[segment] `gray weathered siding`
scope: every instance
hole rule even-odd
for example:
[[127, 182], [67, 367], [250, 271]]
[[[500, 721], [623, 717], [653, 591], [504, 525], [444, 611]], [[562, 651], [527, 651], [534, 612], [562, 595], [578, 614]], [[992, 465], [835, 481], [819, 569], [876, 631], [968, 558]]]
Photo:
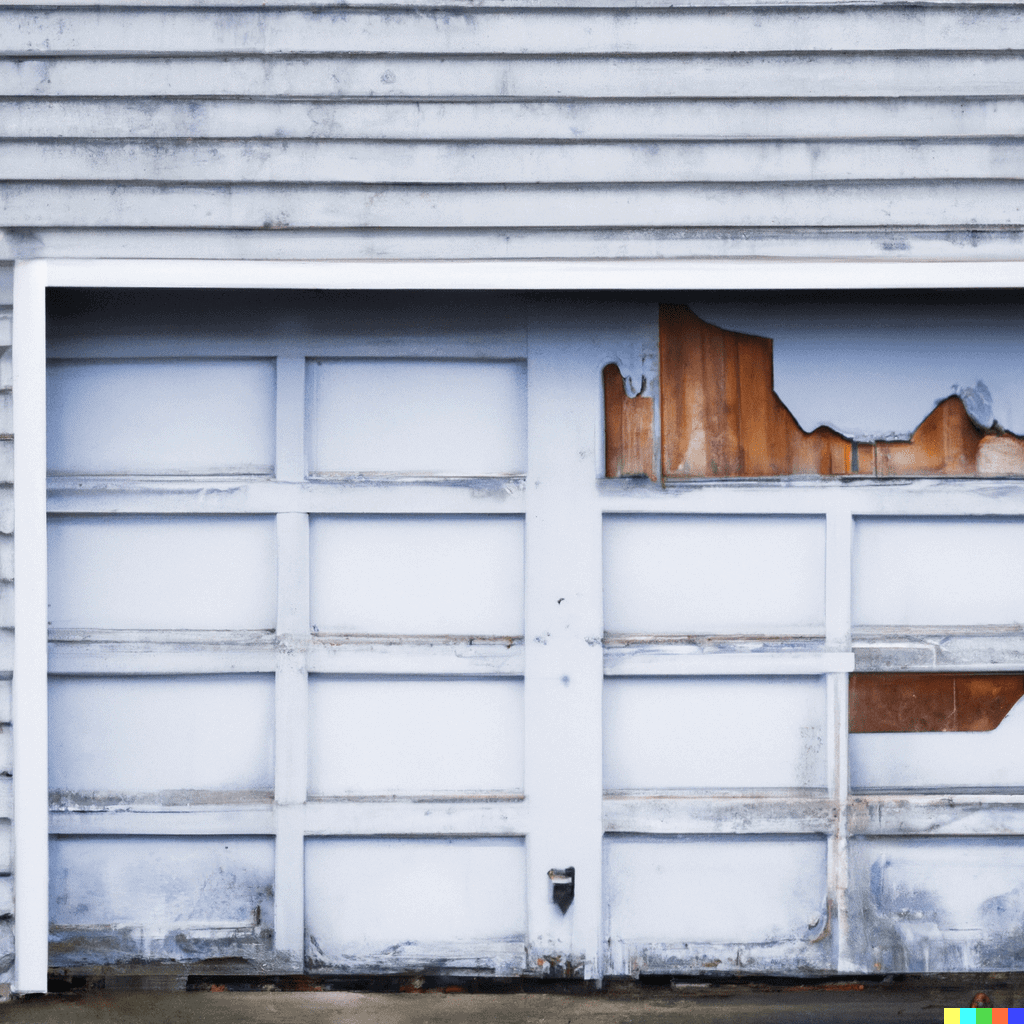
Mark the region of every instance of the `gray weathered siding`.
[[880, 254], [954, 259], [960, 253], [1011, 258], [1021, 251], [1024, 96], [1024, 11], [1019, 5], [963, 3], [621, 3], [589, 6], [576, 0], [536, 0], [515, 6], [452, 0], [442, 9], [390, 1], [370, 6], [284, 0], [273, 3], [117, 0], [98, 6], [12, 1], [0, 8], [0, 180], [0, 255], [282, 257], [497, 257], [860, 256]]
[[12, 915], [13, 911], [11, 827], [12, 811], [11, 679], [13, 664], [13, 509], [12, 486], [13, 472], [11, 342], [12, 269], [10, 264], [0, 264], [0, 998], [6, 992], [13, 975], [13, 946]]

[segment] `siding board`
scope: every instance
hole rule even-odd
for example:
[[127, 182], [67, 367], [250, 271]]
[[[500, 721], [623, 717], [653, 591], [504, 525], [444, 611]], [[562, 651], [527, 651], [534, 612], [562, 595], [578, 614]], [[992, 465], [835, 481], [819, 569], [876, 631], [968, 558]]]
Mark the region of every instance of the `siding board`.
[[60, 141], [4, 143], [4, 175], [8, 181], [71, 181], [78, 180], [219, 183], [397, 183], [468, 184], [737, 182], [866, 181], [878, 178], [884, 169], [885, 180], [1021, 179], [1024, 175], [1024, 139], [965, 142], [909, 143], [905, 140], [849, 142], [664, 142], [652, 144], [588, 142], [442, 143], [267, 141], [222, 141], [162, 140], [144, 143], [107, 140], [76, 143]]
[[410, 98], [480, 98], [655, 99], [723, 97], [878, 97], [937, 96], [953, 106], [977, 96], [1019, 96], [1024, 89], [1024, 60], [1003, 48], [974, 54], [958, 46], [932, 52], [923, 46], [911, 52], [865, 52], [738, 53], [730, 46], [720, 53], [608, 55], [587, 53], [538, 57], [471, 53], [308, 56], [204, 56], [196, 52], [163, 56], [89, 55], [33, 57], [12, 53], [0, 62], [0, 95], [27, 96], [203, 97]]
[[883, 8], [823, 5], [801, 9], [779, 8], [767, 19], [756, 9], [741, 7], [607, 10], [565, 11], [535, 8], [527, 17], [515, 10], [464, 11], [426, 8], [390, 11], [331, 9], [312, 10], [252, 9], [218, 10], [66, 8], [54, 10], [0, 9], [0, 34], [5, 52], [21, 54], [98, 53], [214, 53], [233, 54], [422, 53], [569, 54], [747, 52], [979, 50], [997, 52], [1024, 48], [1024, 14], [1017, 8], [968, 5], [930, 9], [902, 5]]
[[1014, 228], [1024, 223], [1024, 194], [1015, 180], [960, 182], [806, 183], [567, 186], [310, 186], [271, 187], [244, 185], [173, 184], [162, 187], [99, 183], [7, 184], [0, 196], [0, 220], [12, 225], [65, 227], [344, 228], [468, 228], [491, 227], [530, 228], [656, 227], [666, 225], [759, 227], [767, 225], [797, 224], [811, 227], [901, 225], [929, 226], [990, 224]]
[[[533, 101], [492, 100], [281, 100], [105, 98], [71, 98], [28, 98], [0, 101], [0, 139], [98, 140], [189, 139], [418, 141], [478, 142], [545, 141], [706, 142], [744, 140], [797, 141], [859, 140], [866, 144], [893, 138], [905, 146], [913, 140], [936, 138], [952, 147], [977, 138], [989, 144], [1024, 134], [1024, 98], [967, 99], [953, 103], [946, 97], [773, 99], [767, 98]], [[116, 75], [117, 64], [107, 70]]]

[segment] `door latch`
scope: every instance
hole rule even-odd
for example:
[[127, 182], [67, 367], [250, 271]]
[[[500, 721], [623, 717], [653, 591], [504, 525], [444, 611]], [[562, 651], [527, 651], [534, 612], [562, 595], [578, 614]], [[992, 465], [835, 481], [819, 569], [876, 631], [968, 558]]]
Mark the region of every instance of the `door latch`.
[[568, 867], [564, 869], [549, 869], [548, 876], [552, 883], [552, 899], [564, 915], [573, 901], [574, 897], [575, 873], [574, 867]]

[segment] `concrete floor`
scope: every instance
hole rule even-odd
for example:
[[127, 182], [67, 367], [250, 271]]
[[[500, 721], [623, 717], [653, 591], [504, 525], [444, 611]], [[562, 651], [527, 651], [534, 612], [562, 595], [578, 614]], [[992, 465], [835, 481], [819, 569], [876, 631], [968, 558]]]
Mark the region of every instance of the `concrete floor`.
[[1024, 1006], [1024, 975], [980, 979], [952, 978], [863, 983], [862, 989], [845, 984], [755, 983], [654, 987], [612, 983], [607, 991], [571, 994], [540, 991], [474, 993], [431, 990], [416, 993], [337, 991], [217, 991], [154, 992], [99, 989], [16, 999], [0, 1005], [0, 1020], [7, 1024], [190, 1024], [335, 1024], [467, 1024], [480, 1021], [514, 1024], [679, 1024], [711, 1022], [746, 1024], [825, 1022], [841, 1024], [904, 1024], [909, 1021], [941, 1024], [943, 1006], [967, 1006], [983, 991], [990, 1006]]

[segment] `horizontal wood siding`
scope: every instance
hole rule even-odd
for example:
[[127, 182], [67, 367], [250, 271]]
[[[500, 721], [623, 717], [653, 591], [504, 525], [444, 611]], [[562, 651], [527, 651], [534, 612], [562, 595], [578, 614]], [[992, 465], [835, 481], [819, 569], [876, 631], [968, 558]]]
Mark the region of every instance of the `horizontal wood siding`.
[[575, 0], [417, 6], [392, 0], [371, 6], [235, 0], [224, 4], [114, 0], [96, 6], [16, 1], [0, 6], [0, 255], [399, 258], [778, 256], [1012, 257], [1021, 251], [1024, 105], [1024, 11], [1013, 4], [699, 3], [588, 4]]

